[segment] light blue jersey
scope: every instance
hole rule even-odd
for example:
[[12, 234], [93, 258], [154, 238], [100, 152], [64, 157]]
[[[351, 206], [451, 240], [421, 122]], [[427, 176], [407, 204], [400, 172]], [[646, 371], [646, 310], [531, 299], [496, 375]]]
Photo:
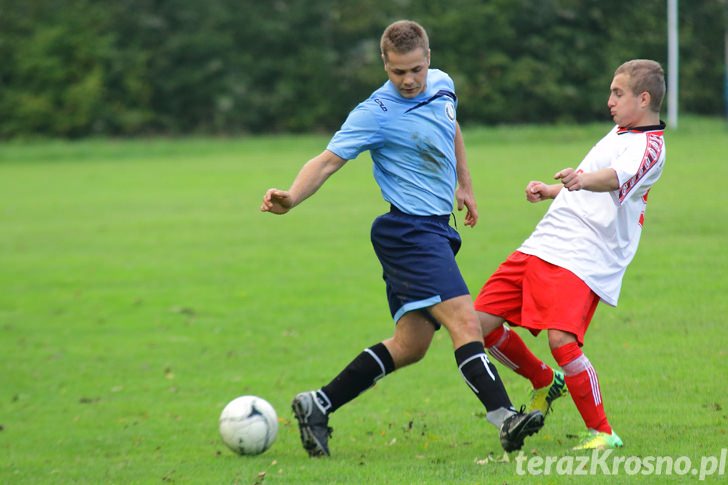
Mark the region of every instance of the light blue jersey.
[[373, 173], [385, 200], [402, 211], [414, 215], [443, 215], [452, 213], [455, 187], [457, 180], [454, 141], [456, 129], [456, 99], [453, 82], [447, 74], [437, 69], [428, 70], [425, 92], [412, 99], [403, 98], [392, 83], [388, 81], [351, 112], [339, 131], [332, 138], [327, 149], [345, 160], [355, 159], [362, 151], [369, 150], [373, 161]]

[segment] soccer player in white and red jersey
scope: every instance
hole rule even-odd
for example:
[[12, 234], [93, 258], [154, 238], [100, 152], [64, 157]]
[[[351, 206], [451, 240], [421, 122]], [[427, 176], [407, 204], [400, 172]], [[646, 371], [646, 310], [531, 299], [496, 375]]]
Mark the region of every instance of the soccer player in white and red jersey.
[[[641, 235], [648, 193], [661, 174], [665, 163], [664, 124], [658, 117], [665, 91], [664, 72], [658, 62], [638, 59], [626, 62], [616, 70], [611, 84], [608, 106], [616, 126], [593, 147], [576, 169], [564, 168], [553, 176], [559, 183], [549, 185], [539, 181], [527, 183], [526, 198], [530, 203], [553, 199], [550, 207], [529, 238], [503, 262], [485, 284], [475, 302], [487, 349], [500, 362], [531, 381], [533, 388], [529, 410], [538, 409], [546, 416], [553, 401], [569, 391], [587, 427], [584, 439], [573, 449], [600, 449], [621, 447], [623, 443], [611, 427], [606, 417], [596, 372], [582, 349], [585, 334], [599, 301], [616, 307], [624, 273], [636, 252]], [[525, 328], [535, 335], [547, 329], [551, 352], [561, 370], [553, 370], [531, 352], [517, 333], [508, 329], [504, 322]]]

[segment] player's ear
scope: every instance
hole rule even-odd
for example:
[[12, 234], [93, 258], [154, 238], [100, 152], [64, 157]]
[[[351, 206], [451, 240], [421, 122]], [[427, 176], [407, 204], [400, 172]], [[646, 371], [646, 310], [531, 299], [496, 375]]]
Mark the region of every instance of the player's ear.
[[383, 62], [385, 71], [386, 71], [386, 67], [387, 61], [386, 56], [383, 51], [380, 56]]
[[643, 91], [640, 95], [640, 106], [642, 109], [646, 109], [650, 108], [651, 96], [649, 92], [647, 91]]
[[431, 51], [428, 47], [427, 54], [427, 63], [428, 67], [430, 66], [431, 56]]

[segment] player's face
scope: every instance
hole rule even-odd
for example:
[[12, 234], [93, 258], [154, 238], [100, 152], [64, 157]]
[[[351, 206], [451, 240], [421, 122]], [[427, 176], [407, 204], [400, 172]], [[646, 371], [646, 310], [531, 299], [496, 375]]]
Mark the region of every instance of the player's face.
[[385, 56], [383, 56], [385, 72], [387, 72], [389, 79], [397, 89], [401, 96], [408, 98], [414, 98], [425, 90], [427, 74], [430, 62], [430, 52], [419, 48], [407, 53], [403, 53], [390, 52]]
[[623, 73], [619, 73], [613, 79], [610, 88], [610, 95], [608, 101], [608, 106], [612, 117], [615, 123], [622, 127], [628, 128], [642, 125], [643, 121], [650, 112], [649, 107], [649, 94], [645, 92], [644, 93], [634, 94], [629, 83], [629, 76]]

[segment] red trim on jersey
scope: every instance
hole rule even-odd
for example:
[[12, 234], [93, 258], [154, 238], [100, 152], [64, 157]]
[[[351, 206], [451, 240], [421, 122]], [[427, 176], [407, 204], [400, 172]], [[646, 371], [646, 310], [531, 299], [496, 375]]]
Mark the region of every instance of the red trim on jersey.
[[647, 174], [649, 170], [655, 166], [660, 157], [664, 145], [663, 132], [659, 131], [646, 133], [647, 142], [641, 163], [636, 174], [619, 187], [619, 201], [622, 202], [642, 178]]
[[[644, 225], [645, 215], [645, 209], [643, 206], [643, 210], [641, 212], [638, 222], [641, 227], [645, 226]], [[643, 204], [646, 206], [648, 200], [648, 196], [651, 189], [649, 189], [642, 195]]]

